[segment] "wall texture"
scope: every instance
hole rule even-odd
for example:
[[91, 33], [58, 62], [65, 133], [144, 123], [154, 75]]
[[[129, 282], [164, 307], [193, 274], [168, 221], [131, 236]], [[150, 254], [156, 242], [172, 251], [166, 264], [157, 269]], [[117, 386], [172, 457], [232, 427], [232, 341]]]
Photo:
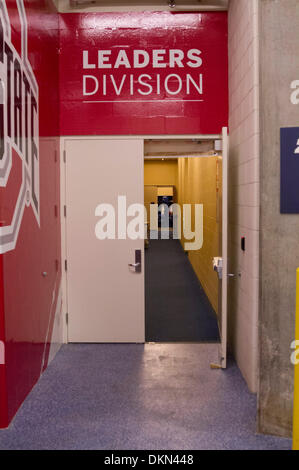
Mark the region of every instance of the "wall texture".
[[291, 103], [291, 82], [299, 79], [299, 7], [298, 0], [260, 0], [260, 63], [261, 91], [260, 95], [261, 111], [261, 204], [261, 257], [260, 270], [261, 274], [260, 291], [261, 299], [259, 329], [260, 343], [260, 357], [259, 412], [259, 431], [287, 436], [292, 433], [293, 367], [290, 361], [290, 344], [295, 338], [295, 291], [296, 269], [299, 265], [299, 245], [298, 241], [299, 225], [299, 215], [280, 214], [280, 127], [299, 126], [299, 106]]
[[[222, 185], [221, 158], [218, 157], [178, 158], [178, 203], [182, 206], [184, 204], [203, 204], [204, 213], [203, 236], [203, 247], [199, 250], [193, 251], [189, 251], [189, 260], [211, 303], [215, 311], [218, 312], [218, 278], [216, 273], [212, 267], [212, 257], [220, 255], [219, 248], [220, 239], [221, 215], [220, 211], [221, 203]], [[181, 241], [184, 246], [186, 240], [182, 237]]]
[[166, 159], [164, 160], [144, 160], [144, 185], [177, 185], [177, 181], [178, 165], [177, 160]]
[[[251, 391], [257, 392], [258, 360], [258, 294], [259, 270], [259, 119], [258, 38], [258, 23], [257, 0], [231, 0], [229, 4], [229, 115], [230, 146], [229, 183], [229, 270], [237, 275], [234, 280], [230, 280], [229, 289], [229, 341], [239, 367]], [[241, 236], [246, 236], [246, 252], [241, 251]]]
[[[88, 5], [81, 5], [71, 6], [69, 0], [54, 0], [54, 2], [61, 13], [68, 13], [76, 11], [77, 12], [92, 12], [131, 11], [169, 11], [169, 7], [167, 2], [161, 2], [161, 0], [131, 0], [127, 2], [120, 1], [116, 2], [108, 2], [100, 6], [96, 4], [89, 3]], [[194, 10], [200, 11], [211, 10], [211, 2], [208, 0], [201, 0], [200, 3], [196, 0], [180, 0], [179, 4], [179, 8], [182, 12], [184, 4], [190, 6], [192, 3], [194, 6]], [[213, 3], [214, 9], [215, 6], [221, 10], [226, 10], [227, 6], [228, 0], [214, 0]]]
[[174, 202], [176, 202], [176, 192], [178, 172], [178, 163], [176, 159], [169, 159], [161, 160], [156, 159], [152, 160], [144, 160], [144, 204], [146, 208], [147, 214], [147, 218], [149, 221], [150, 213], [150, 204], [153, 202], [157, 203], [157, 185], [165, 186], [166, 185], [175, 186], [174, 191]]
[[[59, 168], [59, 122], [58, 67], [59, 27], [57, 11], [50, 0], [8, 0], [0, 4], [1, 18], [0, 39], [1, 81], [4, 85], [5, 107], [0, 106], [1, 118], [3, 124], [1, 137], [4, 153], [1, 157], [0, 220], [0, 272], [1, 288], [0, 323], [0, 339], [5, 346], [4, 357], [0, 357], [0, 427], [6, 427], [46, 367], [51, 353], [52, 334], [56, 314], [59, 314], [61, 268], [60, 263]], [[26, 45], [28, 33], [28, 48]]]
[[[227, 124], [228, 110], [227, 75], [227, 12], [180, 13], [176, 12], [140, 12], [87, 13], [68, 13], [60, 15], [61, 41], [60, 62], [61, 78], [60, 82], [61, 102], [60, 113], [61, 135], [119, 135], [132, 134], [136, 135], [167, 134], [220, 134], [223, 126]], [[134, 61], [134, 54], [139, 50], [147, 55], [143, 65]], [[179, 50], [183, 57], [178, 63], [170, 59], [170, 51]], [[199, 45], [197, 62], [188, 60], [188, 55]], [[98, 51], [107, 51], [104, 64], [98, 60]], [[159, 49], [160, 59], [156, 60], [156, 53]], [[83, 50], [87, 55], [83, 61]], [[122, 61], [117, 59], [124, 56]]]
[[[0, 0], [1, 20], [0, 39], [11, 45], [9, 54], [0, 49], [0, 60], [6, 62], [0, 68], [0, 77], [7, 86], [7, 80], [15, 81], [10, 102], [7, 94], [6, 108], [0, 106], [0, 111], [17, 118], [12, 121], [12, 128], [5, 126], [1, 130], [4, 143], [8, 142], [11, 150], [7, 167], [3, 170], [4, 159], [0, 162], [1, 238], [0, 281], [3, 276], [0, 310], [0, 426], [7, 425], [53, 356], [53, 334], [58, 334], [55, 342], [59, 347], [60, 282], [61, 278], [59, 192], [59, 158], [58, 143], [59, 135], [197, 133], [218, 134], [227, 122], [228, 106], [227, 81], [227, 12], [193, 13], [149, 12], [145, 13], [60, 15], [59, 22], [56, 9], [51, 0]], [[128, 47], [131, 62], [134, 49], [146, 49], [151, 57], [153, 48], [183, 48], [185, 63], [188, 51], [193, 49], [196, 42], [200, 43], [205, 60], [196, 70], [190, 65], [168, 67], [168, 62], [158, 69], [165, 90], [160, 94], [158, 80], [154, 82], [153, 102], [138, 92], [138, 99], [147, 101], [147, 105], [132, 98], [130, 86], [135, 88], [140, 70], [128, 70], [126, 65], [114, 71], [115, 84], [109, 74], [110, 92], [114, 90], [113, 99], [108, 103], [83, 103], [82, 88], [82, 49], [86, 47], [91, 61], [97, 57], [98, 49], [113, 46], [111, 52], [114, 60], [118, 49]], [[200, 83], [200, 71], [204, 74], [203, 92], [197, 92], [185, 73], [190, 68], [189, 75], [196, 73], [195, 79]], [[127, 98], [126, 103], [118, 102], [118, 90], [123, 91], [120, 80], [125, 75], [127, 89], [120, 99]], [[182, 75], [181, 83], [177, 76], [169, 76], [169, 93], [165, 85], [166, 75], [172, 72]], [[152, 61], [143, 69], [157, 77]], [[19, 66], [26, 71], [31, 88], [22, 78]], [[28, 56], [21, 57], [25, 51], [27, 24], [28, 28]], [[6, 89], [0, 88], [0, 105], [6, 98]], [[138, 82], [144, 93], [148, 90], [147, 86]], [[178, 84], [182, 83], [182, 90], [174, 91]], [[198, 99], [189, 101], [194, 93]], [[20, 201], [21, 211], [15, 209]], [[188, 86], [192, 87], [192, 93], [188, 93]], [[95, 70], [101, 79], [101, 71]], [[28, 147], [33, 154], [28, 155]]]

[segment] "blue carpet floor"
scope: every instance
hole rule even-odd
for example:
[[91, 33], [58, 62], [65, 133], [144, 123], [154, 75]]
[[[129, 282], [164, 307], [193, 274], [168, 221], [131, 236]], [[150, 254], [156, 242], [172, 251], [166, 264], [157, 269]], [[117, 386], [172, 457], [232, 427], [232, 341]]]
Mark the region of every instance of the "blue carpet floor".
[[145, 303], [146, 313], [145, 317], [146, 333], [146, 341], [153, 342], [215, 342], [219, 341], [218, 325], [215, 313], [204, 291], [195, 274], [187, 256], [181, 246], [179, 240], [150, 240], [150, 245], [145, 254], [145, 282], [146, 288]]
[[246, 385], [236, 365], [232, 361], [226, 371], [209, 369], [210, 361], [215, 361], [217, 354], [217, 344], [156, 344], [152, 345], [122, 344], [71, 344], [63, 346], [26, 400], [8, 429], [0, 431], [0, 449], [153, 449], [291, 449], [291, 440], [256, 434], [256, 398], [248, 392]]

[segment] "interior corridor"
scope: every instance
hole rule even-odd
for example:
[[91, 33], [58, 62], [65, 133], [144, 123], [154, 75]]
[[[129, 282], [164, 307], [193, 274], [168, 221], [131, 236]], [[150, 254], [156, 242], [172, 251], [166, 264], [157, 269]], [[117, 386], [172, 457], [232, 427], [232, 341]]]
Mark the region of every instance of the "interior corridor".
[[[145, 257], [145, 338], [147, 342], [219, 342], [218, 322], [220, 301], [219, 280], [212, 263], [214, 257], [221, 256], [222, 250], [222, 152], [220, 143], [210, 139], [150, 139], [144, 141], [144, 203], [147, 215], [146, 222], [149, 240], [146, 244]], [[195, 226], [195, 205], [202, 205], [203, 210], [202, 229], [202, 245], [198, 249], [188, 245], [187, 232], [183, 222], [185, 207], [191, 207], [191, 229], [200, 236], [200, 222]], [[180, 228], [180, 240], [172, 239], [172, 232], [176, 219]], [[164, 216], [164, 228], [170, 226], [169, 239], [161, 239], [162, 221]], [[151, 221], [153, 204], [158, 206], [158, 224]], [[179, 217], [173, 213], [174, 204], [181, 208]], [[151, 233], [157, 235], [156, 230], [160, 233], [159, 240], [151, 239]], [[153, 223], [150, 230], [149, 222]]]
[[159, 240], [149, 240], [149, 246], [145, 253], [145, 284], [146, 288], [145, 309], [146, 341], [153, 342], [219, 342], [219, 335], [216, 315], [189, 261], [188, 256], [184, 251], [179, 240]]
[[291, 449], [291, 440], [256, 434], [256, 397], [250, 393], [235, 363], [230, 363], [226, 371], [210, 369], [209, 363], [217, 360], [217, 344], [157, 344], [153, 345], [131, 344], [69, 344], [62, 347], [18, 412], [8, 429], [0, 431], [0, 449], [105, 449], [109, 450], [138, 449], [192, 450], [203, 449]]

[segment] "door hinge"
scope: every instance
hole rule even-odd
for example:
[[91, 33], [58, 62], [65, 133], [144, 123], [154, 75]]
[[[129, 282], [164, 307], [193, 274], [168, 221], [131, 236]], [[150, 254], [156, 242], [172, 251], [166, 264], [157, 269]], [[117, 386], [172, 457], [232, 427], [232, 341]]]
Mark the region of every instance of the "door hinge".
[[67, 215], [67, 208], [65, 204], [64, 206], [64, 215], [65, 219]]
[[67, 260], [65, 260], [65, 271], [67, 271]]
[[58, 159], [58, 157], [57, 159], [58, 153], [56, 149], [54, 152], [54, 162], [57, 163]]
[[63, 160], [65, 164], [66, 162], [66, 150], [64, 150], [63, 153]]
[[66, 323], [68, 326], [68, 322], [69, 318], [68, 313], [66, 313]]

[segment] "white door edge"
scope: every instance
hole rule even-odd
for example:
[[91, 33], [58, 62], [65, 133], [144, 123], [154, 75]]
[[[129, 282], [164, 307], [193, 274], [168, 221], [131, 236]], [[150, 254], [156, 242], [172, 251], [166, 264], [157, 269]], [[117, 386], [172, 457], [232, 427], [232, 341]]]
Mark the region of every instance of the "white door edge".
[[228, 278], [228, 155], [228, 145], [229, 147], [228, 129], [224, 126], [222, 133], [222, 143], [223, 141], [222, 157], [223, 161], [222, 166], [222, 179], [223, 183], [222, 188], [222, 261], [222, 286], [221, 293], [222, 291], [221, 308], [221, 367], [226, 369], [227, 363], [227, 300]]

